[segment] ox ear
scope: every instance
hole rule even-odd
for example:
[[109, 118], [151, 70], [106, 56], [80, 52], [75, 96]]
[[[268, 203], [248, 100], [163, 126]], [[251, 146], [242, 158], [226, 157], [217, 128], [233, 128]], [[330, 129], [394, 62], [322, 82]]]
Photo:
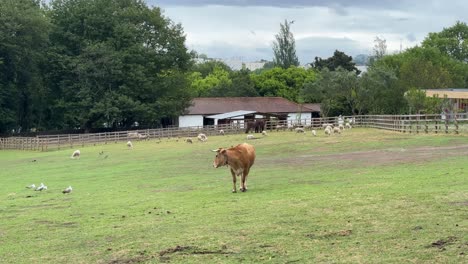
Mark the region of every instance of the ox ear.
[[222, 154], [226, 154], [227, 150], [225, 149], [223, 149], [219, 152]]

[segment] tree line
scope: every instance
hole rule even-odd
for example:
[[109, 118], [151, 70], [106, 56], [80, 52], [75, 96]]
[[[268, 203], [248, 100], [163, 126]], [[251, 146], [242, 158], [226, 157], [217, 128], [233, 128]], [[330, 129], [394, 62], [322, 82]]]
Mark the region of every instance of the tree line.
[[245, 68], [235, 71], [220, 61], [210, 60], [195, 64], [195, 59], [203, 56], [187, 49], [182, 25], [174, 23], [157, 7], [150, 7], [142, 0], [53, 0], [47, 5], [38, 0], [0, 0], [0, 103], [0, 133], [77, 129], [108, 128], [112, 129], [129, 128], [135, 125], [153, 127], [164, 125], [184, 112], [193, 97], [254, 96], [280, 96], [299, 103], [322, 103], [322, 115], [379, 114], [396, 114], [422, 111], [438, 112], [445, 100], [433, 100], [422, 95], [421, 89], [432, 88], [468, 87], [468, 71], [467, 24], [460, 22], [438, 33], [430, 33], [421, 45], [397, 54], [386, 55], [384, 40], [377, 39], [376, 48], [367, 72], [360, 73], [351, 57], [338, 50], [329, 58], [316, 58], [308, 67], [300, 67], [295, 51], [294, 37], [291, 31], [292, 22], [286, 21], [281, 24], [273, 46], [274, 59], [259, 70], [251, 71]]

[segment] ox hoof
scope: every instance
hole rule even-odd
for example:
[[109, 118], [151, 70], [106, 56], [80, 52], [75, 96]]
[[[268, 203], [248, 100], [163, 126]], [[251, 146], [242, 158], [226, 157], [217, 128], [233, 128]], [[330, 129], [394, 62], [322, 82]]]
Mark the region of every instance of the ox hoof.
[[232, 190], [232, 193], [236, 193], [237, 191], [236, 190]]
[[245, 188], [241, 188], [241, 190], [240, 188], [241, 192], [246, 192], [248, 190]]

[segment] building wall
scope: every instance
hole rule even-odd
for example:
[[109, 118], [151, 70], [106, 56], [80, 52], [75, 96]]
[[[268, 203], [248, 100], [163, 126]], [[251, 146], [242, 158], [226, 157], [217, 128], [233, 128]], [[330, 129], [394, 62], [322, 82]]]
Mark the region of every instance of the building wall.
[[[287, 118], [288, 122], [292, 122], [293, 125], [299, 123], [299, 113], [289, 113]], [[312, 118], [312, 114], [310, 113], [300, 113], [300, 119], [308, 119], [306, 124], [304, 121], [301, 121], [302, 125], [310, 125], [310, 119]]]
[[203, 116], [201, 115], [186, 115], [184, 116], [179, 116], [179, 127], [200, 126], [203, 126]]

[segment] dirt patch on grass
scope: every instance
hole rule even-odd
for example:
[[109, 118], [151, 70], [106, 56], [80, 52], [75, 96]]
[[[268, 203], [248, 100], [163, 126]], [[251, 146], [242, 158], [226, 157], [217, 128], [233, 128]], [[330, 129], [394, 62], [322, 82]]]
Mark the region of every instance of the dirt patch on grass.
[[453, 202], [450, 203], [450, 205], [459, 206], [468, 206], [468, 200], [465, 201]]
[[165, 249], [159, 252], [159, 257], [161, 262], [166, 262], [170, 260], [169, 255], [174, 253], [181, 252], [181, 254], [192, 255], [198, 255], [217, 254], [234, 254], [234, 252], [232, 252], [226, 251], [227, 247], [223, 245], [222, 249], [218, 250], [213, 250], [201, 249], [197, 247], [193, 246], [183, 246], [177, 245], [177, 246]]
[[344, 237], [349, 236], [352, 234], [352, 230], [339, 230], [341, 231], [322, 232], [323, 233], [313, 234], [315, 233], [306, 234], [306, 237], [314, 239], [324, 239], [340, 237]]
[[51, 227], [77, 227], [77, 223], [75, 222], [57, 222], [46, 220], [38, 220], [34, 222], [37, 224], [43, 225], [47, 225]]
[[449, 236], [448, 238], [444, 239], [437, 240], [437, 241], [430, 244], [429, 247], [433, 247], [441, 249], [443, 249], [446, 247], [444, 246], [450, 245], [456, 242], [457, 240], [457, 238], [453, 236]]
[[348, 167], [375, 166], [391, 164], [400, 164], [425, 162], [448, 157], [461, 156], [468, 155], [468, 145], [459, 145], [455, 146], [451, 146], [435, 147], [431, 146], [407, 148], [391, 148], [379, 150], [345, 152], [333, 154], [328, 154], [322, 155], [318, 154], [310, 155], [304, 155], [288, 158], [267, 158], [260, 161], [262, 163], [280, 165], [282, 164], [299, 166], [307, 164], [314, 164], [339, 162], [344, 166]]

